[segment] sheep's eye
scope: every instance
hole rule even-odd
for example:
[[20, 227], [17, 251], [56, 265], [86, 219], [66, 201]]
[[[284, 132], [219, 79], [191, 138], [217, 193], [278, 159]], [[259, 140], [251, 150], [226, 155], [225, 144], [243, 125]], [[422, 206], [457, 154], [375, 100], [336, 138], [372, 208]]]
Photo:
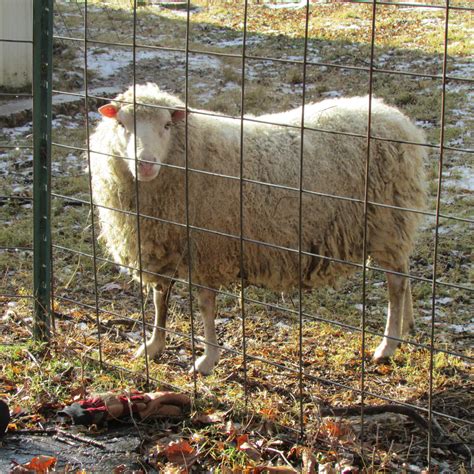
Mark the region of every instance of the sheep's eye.
[[167, 131], [168, 130], [171, 128], [172, 124], [172, 122], [167, 122], [164, 127]]
[[117, 124], [122, 128], [125, 128], [124, 124], [121, 122], [117, 120]]

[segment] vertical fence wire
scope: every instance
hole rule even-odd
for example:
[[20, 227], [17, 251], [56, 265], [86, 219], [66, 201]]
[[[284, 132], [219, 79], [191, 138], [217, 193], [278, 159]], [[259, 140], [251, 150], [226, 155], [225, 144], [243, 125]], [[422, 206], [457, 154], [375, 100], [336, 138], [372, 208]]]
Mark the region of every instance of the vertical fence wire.
[[193, 302], [192, 263], [192, 254], [191, 225], [189, 211], [190, 196], [189, 195], [189, 184], [190, 168], [189, 161], [190, 157], [189, 148], [189, 124], [188, 120], [189, 102], [189, 54], [190, 50], [189, 46], [190, 40], [190, 0], [187, 0], [185, 51], [185, 144], [184, 148], [185, 170], [185, 210], [186, 242], [187, 262], [189, 306], [191, 328], [192, 371], [194, 395], [196, 399], [198, 395], [197, 382], [196, 355], [195, 326], [195, 319]]
[[33, 330], [35, 337], [41, 340], [48, 340], [50, 336], [51, 324], [51, 285], [52, 253], [51, 230], [51, 124], [52, 102], [52, 53], [53, 31], [53, 5], [52, 0], [39, 0], [34, 2], [33, 43], [33, 143], [34, 150], [33, 171], [33, 265], [34, 325]]
[[246, 286], [244, 256], [245, 247], [244, 244], [244, 147], [244, 135], [245, 93], [246, 57], [247, 37], [248, 0], [244, 0], [243, 36], [242, 41], [241, 76], [240, 127], [240, 145], [239, 168], [239, 228], [240, 232], [239, 239], [239, 260], [240, 282], [240, 312], [242, 321], [241, 325], [242, 335], [243, 383], [244, 381], [244, 396], [245, 406], [247, 409], [248, 403], [248, 378], [247, 355], [246, 306], [245, 294]]
[[138, 264], [139, 292], [140, 310], [142, 326], [142, 335], [144, 347], [143, 355], [145, 366], [146, 387], [149, 388], [150, 379], [148, 355], [146, 343], [146, 322], [143, 277], [142, 253], [141, 244], [141, 223], [139, 185], [138, 174], [139, 158], [138, 160], [137, 133], [138, 135], [137, 124], [136, 75], [136, 51], [137, 45], [136, 41], [137, 25], [137, 0], [133, 0], [133, 22], [132, 45], [132, 62], [133, 96], [133, 105], [134, 157], [135, 175], [134, 186], [136, 205], [135, 209], [136, 213], [137, 250]]
[[300, 151], [299, 156], [299, 168], [298, 185], [299, 189], [298, 196], [298, 290], [298, 378], [300, 437], [304, 437], [304, 427], [305, 423], [304, 416], [304, 405], [303, 401], [304, 397], [303, 364], [303, 284], [303, 267], [302, 263], [303, 253], [303, 190], [304, 168], [304, 151], [306, 96], [307, 68], [309, 21], [310, 12], [309, 10], [310, 2], [307, 0], [305, 8], [305, 31], [303, 57], [303, 66], [301, 109]]
[[[103, 364], [101, 320], [100, 319], [98, 285], [97, 260], [96, 220], [95, 220], [93, 191], [92, 188], [92, 175], [89, 171], [88, 178], [90, 207], [91, 227], [92, 251], [93, 278], [94, 284], [94, 301], [98, 343], [98, 354], [101, 368]], [[83, 57], [84, 61], [84, 90], [85, 126], [87, 150], [86, 155], [89, 170], [91, 170], [90, 130], [89, 110], [88, 81], [88, 49], [87, 45], [88, 41], [88, 0], [85, 0], [84, 7], [83, 21], [84, 27], [84, 53]]]
[[428, 446], [428, 466], [431, 466], [432, 462], [433, 434], [433, 386], [435, 331], [436, 309], [436, 291], [438, 267], [439, 233], [442, 185], [443, 173], [445, 130], [446, 98], [448, 46], [449, 28], [449, 20], [450, 0], [446, 0], [445, 9], [445, 14], [442, 77], [441, 99], [440, 120], [440, 126], [438, 168], [436, 198], [436, 210], [433, 257], [432, 283], [431, 292], [431, 317], [430, 340], [429, 351], [430, 355], [429, 362], [428, 417], [428, 438], [427, 442]]
[[363, 230], [362, 269], [362, 305], [361, 324], [362, 328], [361, 339], [361, 360], [360, 391], [361, 410], [360, 414], [361, 426], [361, 440], [364, 436], [364, 419], [366, 373], [365, 355], [366, 349], [366, 327], [367, 297], [367, 269], [368, 247], [368, 219], [369, 199], [370, 177], [370, 158], [372, 139], [371, 135], [372, 121], [373, 78], [375, 46], [376, 18], [377, 8], [377, 0], [373, 0], [371, 12], [371, 24], [370, 53], [368, 77], [367, 132], [366, 143], [366, 154], [364, 179], [363, 218]]

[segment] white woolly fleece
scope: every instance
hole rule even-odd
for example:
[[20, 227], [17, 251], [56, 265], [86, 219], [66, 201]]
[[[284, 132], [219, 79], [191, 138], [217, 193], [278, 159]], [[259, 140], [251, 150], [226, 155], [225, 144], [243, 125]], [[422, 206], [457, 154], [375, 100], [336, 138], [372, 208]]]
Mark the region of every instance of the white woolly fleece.
[[[152, 182], [138, 182], [143, 281], [150, 284], [161, 283], [160, 275], [188, 279], [188, 258], [191, 262], [193, 282], [215, 288], [240, 280], [240, 119], [201, 115], [196, 110], [188, 115], [188, 155], [189, 223], [191, 227], [191, 255], [187, 254], [185, 199], [185, 122], [172, 126], [169, 148], [158, 175]], [[338, 278], [353, 272], [354, 266], [321, 258], [321, 256], [362, 264], [364, 216], [364, 194], [367, 138], [329, 133], [335, 131], [367, 135], [368, 97], [345, 99], [333, 99], [306, 105], [304, 113], [303, 179], [302, 216], [302, 281], [306, 288], [335, 283]], [[283, 113], [260, 116], [244, 122], [243, 157], [243, 198], [244, 276], [247, 282], [274, 290], [288, 290], [298, 285], [299, 201], [299, 181], [301, 157], [301, 133], [299, 129], [258, 123], [253, 120], [300, 126], [302, 113], [300, 108]], [[390, 270], [405, 270], [414, 242], [420, 214], [373, 205], [377, 203], [409, 209], [424, 209], [426, 199], [423, 161], [425, 154], [423, 147], [373, 139], [370, 143], [369, 170], [368, 251], [380, 266]], [[124, 159], [118, 157], [126, 155], [126, 142], [114, 120], [104, 118], [91, 138], [91, 167], [94, 203], [98, 205], [103, 239], [116, 262], [138, 270], [138, 252], [135, 181]], [[399, 110], [373, 99], [371, 136], [420, 143], [424, 142], [422, 133]], [[136, 87], [136, 103], [182, 108], [183, 104], [179, 99], [162, 91], [154, 83]], [[152, 121], [172, 111], [138, 107], [136, 117]], [[115, 104], [128, 113], [133, 113], [133, 106], [122, 105], [119, 101], [133, 102], [133, 88], [116, 97]], [[267, 247], [264, 243], [278, 245], [278, 249]], [[281, 185], [277, 189], [261, 183]], [[219, 233], [210, 233], [200, 229], [208, 229]]]

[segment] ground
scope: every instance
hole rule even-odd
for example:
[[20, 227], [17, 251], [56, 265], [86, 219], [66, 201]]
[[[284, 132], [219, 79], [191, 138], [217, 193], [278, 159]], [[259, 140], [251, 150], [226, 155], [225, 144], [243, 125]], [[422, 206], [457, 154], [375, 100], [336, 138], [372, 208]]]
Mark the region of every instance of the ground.
[[[31, 144], [32, 125], [24, 116], [0, 130], [0, 212], [4, 225], [0, 232], [2, 280], [0, 299], [4, 311], [0, 323], [0, 394], [13, 408], [9, 457], [25, 462], [14, 446], [35, 430], [50, 427], [55, 409], [94, 391], [137, 388], [154, 390], [167, 384], [197, 396], [190, 416], [177, 422], [163, 421], [143, 428], [134, 446], [145, 469], [179, 473], [184, 466], [166, 451], [173, 439], [194, 472], [260, 472], [264, 466], [288, 466], [311, 473], [311, 462], [317, 463], [321, 472], [342, 472], [344, 465], [367, 472], [405, 470], [420, 473], [427, 463], [427, 429], [411, 416], [390, 413], [364, 416], [362, 436], [360, 416], [340, 418], [323, 417], [324, 409], [361, 404], [361, 379], [364, 384], [364, 403], [372, 407], [394, 401], [419, 408], [424, 418], [430, 402], [445, 438], [435, 438], [430, 461], [440, 472], [469, 471], [472, 415], [472, 275], [473, 135], [474, 117], [472, 12], [457, 10], [450, 11], [444, 113], [442, 117], [444, 11], [435, 9], [378, 5], [376, 15], [373, 94], [398, 107], [425, 130], [430, 149], [426, 165], [430, 198], [428, 212], [435, 213], [438, 186], [439, 144], [443, 124], [445, 152], [443, 158], [438, 235], [438, 270], [434, 313], [432, 309], [432, 276], [436, 221], [432, 215], [424, 219], [411, 264], [412, 281], [418, 328], [389, 364], [375, 365], [369, 358], [381, 337], [386, 311], [386, 288], [383, 273], [372, 270], [367, 273], [366, 354], [361, 352], [362, 281], [359, 273], [336, 289], [322, 289], [304, 294], [302, 329], [298, 317], [298, 295], [281, 295], [250, 287], [245, 294], [246, 365], [242, 358], [242, 321], [238, 288], [221, 289], [217, 322], [219, 342], [225, 349], [215, 374], [205, 378], [188, 374], [193, 350], [188, 286], [178, 285], [172, 298], [167, 350], [157, 363], [130, 359], [142, 336], [141, 292], [137, 284], [113, 265], [102, 246], [97, 247], [97, 281], [94, 275], [90, 208], [76, 199], [89, 200], [86, 159], [79, 149], [86, 144], [85, 108], [77, 103], [57, 110], [53, 121], [52, 214], [55, 324], [57, 333], [49, 345], [31, 341], [32, 307], [32, 224], [32, 155], [29, 149], [11, 147]], [[243, 6], [197, 8], [190, 13], [188, 88], [189, 105], [231, 115], [241, 114], [241, 83], [245, 81], [245, 114], [276, 112], [301, 105], [303, 89], [303, 65], [305, 46], [305, 8], [275, 9], [257, 5], [248, 5], [245, 68], [242, 72]], [[187, 12], [155, 8], [140, 8], [136, 19], [136, 68], [133, 64], [133, 17], [129, 11], [89, 1], [87, 52], [82, 41], [55, 39], [53, 86], [57, 91], [83, 91], [84, 61], [87, 56], [89, 90], [112, 85], [120, 90], [134, 82], [152, 81], [184, 98]], [[309, 15], [305, 95], [308, 102], [330, 97], [367, 94], [372, 5], [366, 4], [312, 5]], [[55, 34], [82, 39], [84, 35], [83, 3], [56, 4]], [[93, 472], [91, 446], [86, 443], [83, 457], [72, 461], [62, 435], [55, 434], [53, 454], [62, 470], [66, 464]], [[91, 100], [87, 109], [91, 130], [98, 119], [97, 100]], [[151, 321], [152, 303], [145, 293], [143, 314]], [[202, 334], [199, 318], [192, 318], [197, 334]], [[299, 373], [299, 338], [304, 374]], [[202, 352], [202, 343], [196, 339], [195, 351]], [[96, 327], [96, 302], [101, 325]], [[93, 439], [103, 434], [84, 433]], [[121, 43], [112, 47], [99, 42]], [[395, 75], [394, 71], [419, 75]], [[298, 437], [302, 426], [306, 438]]]

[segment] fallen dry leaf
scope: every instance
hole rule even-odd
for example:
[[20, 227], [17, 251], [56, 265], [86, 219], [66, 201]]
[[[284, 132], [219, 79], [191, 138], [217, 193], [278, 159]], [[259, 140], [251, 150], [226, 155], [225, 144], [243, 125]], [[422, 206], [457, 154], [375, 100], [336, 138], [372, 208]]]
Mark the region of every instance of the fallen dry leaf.
[[223, 413], [215, 412], [216, 413], [202, 414], [201, 414], [193, 418], [193, 422], [197, 424], [205, 425], [209, 425], [218, 423], [222, 423], [224, 422], [224, 418]]
[[244, 442], [238, 446], [238, 449], [246, 454], [250, 459], [254, 461], [258, 461], [262, 458], [260, 452], [255, 445], [246, 441]]
[[108, 292], [116, 290], [123, 290], [123, 289], [122, 285], [112, 282], [105, 285], [100, 288], [101, 291], [108, 291]]
[[22, 465], [18, 465], [11, 471], [16, 473], [27, 472], [33, 472], [36, 474], [45, 474], [49, 472], [53, 468], [57, 461], [57, 458], [48, 456], [40, 456], [32, 458], [28, 463]]
[[248, 440], [248, 436], [247, 434], [243, 434], [238, 436], [237, 436], [235, 440], [236, 441], [237, 449], [240, 449], [241, 445], [247, 442]]
[[271, 420], [275, 420], [277, 418], [278, 412], [276, 409], [272, 408], [264, 408], [260, 410], [260, 413], [265, 417]]
[[339, 438], [343, 437], [349, 433], [348, 427], [343, 424], [344, 423], [339, 422], [335, 422], [331, 420], [325, 420], [321, 426], [321, 431], [330, 437]]
[[381, 364], [383, 365], [379, 365], [376, 369], [376, 372], [382, 375], [386, 375], [391, 373], [392, 372], [392, 368], [391, 366], [386, 364]]
[[172, 441], [163, 451], [163, 452], [167, 458], [171, 463], [186, 467], [187, 468], [191, 466], [197, 459], [197, 452], [186, 440]]

